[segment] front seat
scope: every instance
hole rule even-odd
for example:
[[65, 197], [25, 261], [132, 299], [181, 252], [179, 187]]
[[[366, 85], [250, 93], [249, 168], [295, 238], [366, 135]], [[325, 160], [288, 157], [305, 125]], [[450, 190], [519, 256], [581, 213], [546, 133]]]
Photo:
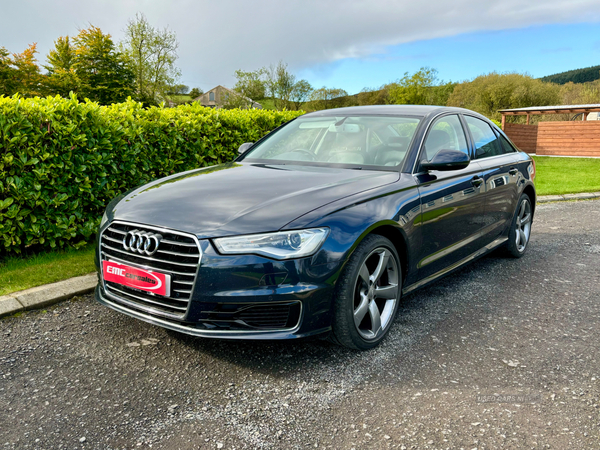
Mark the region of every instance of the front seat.
[[388, 139], [387, 145], [383, 146], [377, 150], [374, 160], [374, 165], [393, 166], [399, 165], [404, 160], [407, 150], [409, 142], [409, 138], [400, 136], [393, 136]]

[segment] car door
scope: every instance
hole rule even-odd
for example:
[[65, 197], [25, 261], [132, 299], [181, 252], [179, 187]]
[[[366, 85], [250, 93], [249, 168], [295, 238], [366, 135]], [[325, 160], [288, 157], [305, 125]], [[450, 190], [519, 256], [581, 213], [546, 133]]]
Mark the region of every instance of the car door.
[[[420, 224], [422, 245], [418, 265], [418, 277], [422, 279], [433, 275], [469, 256], [481, 247], [481, 231], [484, 226], [484, 204], [482, 171], [478, 163], [471, 161], [467, 167], [459, 170], [422, 172], [415, 174], [422, 205]], [[442, 149], [459, 150], [471, 155], [462, 123], [458, 115], [453, 114], [440, 117], [433, 122], [424, 140], [417, 163], [417, 171], [421, 161], [430, 161], [437, 152]]]
[[464, 115], [465, 122], [473, 141], [475, 152], [475, 159], [483, 169], [485, 206], [485, 221], [487, 225], [487, 231], [486, 244], [492, 241], [500, 235], [511, 221], [518, 198], [518, 183], [521, 179], [519, 167], [517, 165], [516, 151], [507, 140], [494, 130], [487, 122], [474, 116]]

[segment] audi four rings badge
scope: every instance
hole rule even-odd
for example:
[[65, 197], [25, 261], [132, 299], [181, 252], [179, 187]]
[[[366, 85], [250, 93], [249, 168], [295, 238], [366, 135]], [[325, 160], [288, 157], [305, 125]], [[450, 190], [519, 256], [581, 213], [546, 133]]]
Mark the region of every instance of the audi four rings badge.
[[158, 249], [162, 237], [161, 235], [147, 232], [143, 232], [136, 229], [129, 231], [123, 240], [123, 248], [128, 251], [135, 252], [152, 256]]

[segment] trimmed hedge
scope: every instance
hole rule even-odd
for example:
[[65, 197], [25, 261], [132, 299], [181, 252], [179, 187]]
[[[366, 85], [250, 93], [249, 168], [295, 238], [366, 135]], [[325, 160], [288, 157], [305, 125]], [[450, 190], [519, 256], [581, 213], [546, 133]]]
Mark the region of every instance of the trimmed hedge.
[[273, 129], [302, 113], [259, 110], [218, 110], [202, 107], [197, 103], [166, 109], [156, 107], [144, 109], [141, 104], [132, 101], [106, 106], [87, 101], [81, 104], [73, 95], [69, 100], [58, 97], [23, 99], [15, 96], [10, 98], [0, 97], [0, 254], [19, 253], [28, 248], [78, 247], [85, 244], [95, 233], [106, 204], [119, 194], [155, 179], [190, 169], [222, 163], [234, 159], [240, 144], [257, 140]]

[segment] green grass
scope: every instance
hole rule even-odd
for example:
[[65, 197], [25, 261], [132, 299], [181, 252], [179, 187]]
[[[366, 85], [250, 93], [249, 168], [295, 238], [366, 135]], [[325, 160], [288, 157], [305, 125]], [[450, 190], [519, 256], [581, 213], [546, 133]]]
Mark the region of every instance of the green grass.
[[189, 95], [185, 94], [173, 94], [166, 97], [170, 99], [170, 100], [178, 104], [182, 104], [186, 102], [191, 102], [193, 99]]
[[536, 167], [536, 180], [535, 180], [537, 195], [558, 195], [574, 193], [591, 192], [596, 192], [600, 191], [600, 159], [592, 158], [568, 158], [552, 157], [534, 156]]
[[0, 261], [0, 296], [14, 292], [87, 274], [95, 271], [94, 260], [94, 245], [89, 245], [78, 250], [74, 249], [42, 253], [34, 256], [22, 257], [11, 257]]
[[256, 102], [260, 103], [264, 110], [276, 110], [275, 104], [273, 99], [271, 98], [266, 98]]

